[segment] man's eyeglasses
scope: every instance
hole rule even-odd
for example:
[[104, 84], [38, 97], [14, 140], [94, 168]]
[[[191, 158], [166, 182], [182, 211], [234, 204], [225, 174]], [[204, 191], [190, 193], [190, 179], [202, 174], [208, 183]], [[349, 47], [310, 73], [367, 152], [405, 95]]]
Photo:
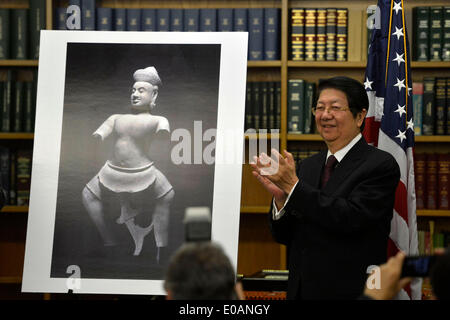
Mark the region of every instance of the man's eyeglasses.
[[315, 106], [317, 107], [313, 107], [312, 110], [313, 115], [325, 113], [323, 112], [327, 111], [334, 115], [340, 112], [343, 112], [348, 110], [351, 108], [347, 107], [333, 106], [327, 108], [324, 106]]

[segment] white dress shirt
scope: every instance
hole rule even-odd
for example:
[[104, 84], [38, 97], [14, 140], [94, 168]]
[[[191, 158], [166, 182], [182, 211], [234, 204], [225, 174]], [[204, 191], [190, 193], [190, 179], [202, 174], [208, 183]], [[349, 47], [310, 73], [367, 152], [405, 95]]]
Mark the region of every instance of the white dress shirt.
[[[356, 137], [351, 140], [346, 146], [339, 150], [334, 153], [334, 155], [338, 162], [337, 166], [342, 160], [351, 148], [361, 139], [362, 135], [360, 132]], [[298, 181], [291, 190], [282, 208], [278, 211], [276, 205], [274, 198], [273, 201], [273, 207], [272, 214], [273, 220], [277, 220], [279, 219], [284, 215], [285, 211], [284, 209], [290, 198], [294, 190], [298, 183]], [[331, 153], [329, 149], [327, 155], [325, 162], [325, 164], [328, 158], [328, 157], [333, 154]], [[300, 181], [300, 176], [299, 179]]]

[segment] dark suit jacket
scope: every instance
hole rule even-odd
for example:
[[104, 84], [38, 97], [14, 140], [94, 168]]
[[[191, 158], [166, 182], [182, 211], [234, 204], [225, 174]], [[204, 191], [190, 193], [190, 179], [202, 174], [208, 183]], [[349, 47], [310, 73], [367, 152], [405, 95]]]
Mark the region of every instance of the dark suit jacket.
[[297, 173], [299, 181], [285, 207], [286, 213], [278, 220], [273, 220], [270, 211], [270, 225], [275, 240], [288, 246], [288, 258], [289, 278], [287, 299], [355, 299], [361, 295], [367, 278], [367, 266], [378, 265], [385, 262], [396, 188], [399, 182], [400, 172], [397, 162], [390, 154], [368, 145], [362, 137], [349, 151], [336, 168], [324, 189], [320, 190], [320, 179], [327, 152], [324, 151], [302, 161], [298, 167]]

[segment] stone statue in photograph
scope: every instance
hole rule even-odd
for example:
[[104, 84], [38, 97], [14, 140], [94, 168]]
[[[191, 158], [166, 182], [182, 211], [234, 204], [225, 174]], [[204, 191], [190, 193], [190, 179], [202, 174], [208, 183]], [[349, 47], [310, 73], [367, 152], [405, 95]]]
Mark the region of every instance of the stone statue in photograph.
[[[97, 174], [86, 185], [82, 192], [83, 204], [102, 237], [105, 246], [112, 246], [117, 245], [114, 235], [106, 223], [102, 193], [108, 191], [113, 192], [118, 198], [120, 202], [120, 215], [116, 220], [117, 224], [125, 225], [134, 241], [135, 249], [133, 254], [137, 257], [141, 253], [145, 237], [153, 230], [157, 249], [157, 260], [159, 264], [161, 248], [166, 247], [168, 242], [168, 228], [171, 203], [175, 193], [172, 186], [164, 174], [155, 167], [150, 150], [151, 145], [163, 141], [168, 150], [170, 141], [162, 137], [169, 137], [170, 130], [168, 121], [165, 117], [152, 115], [161, 82], [156, 69], [152, 66], [135, 71], [131, 97], [131, 112], [127, 114], [113, 114], [93, 133], [94, 137], [102, 141], [108, 138], [113, 140], [113, 149], [109, 158]], [[149, 226], [139, 226], [135, 220], [138, 215], [150, 215]], [[164, 147], [157, 149], [159, 154]]]

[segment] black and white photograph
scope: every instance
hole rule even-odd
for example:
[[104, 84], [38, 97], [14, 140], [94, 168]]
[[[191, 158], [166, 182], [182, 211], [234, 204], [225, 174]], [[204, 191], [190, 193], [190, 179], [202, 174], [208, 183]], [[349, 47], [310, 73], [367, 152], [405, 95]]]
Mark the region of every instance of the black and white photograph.
[[[240, 74], [224, 75], [227, 42], [201, 35], [197, 44], [194, 35], [184, 36], [184, 41], [176, 41], [176, 34], [171, 34], [172, 39], [147, 43], [140, 39], [134, 43], [117, 41], [117, 32], [104, 42], [93, 32], [81, 32], [76, 41], [65, 40], [64, 57], [60, 57], [65, 66], [63, 72], [64, 83], [51, 103], [56, 109], [50, 110], [40, 93], [59, 88], [38, 87], [38, 99], [34, 161], [32, 183], [49, 178], [52, 192], [44, 194], [54, 202], [54, 213], [45, 214], [41, 188], [37, 192], [31, 187], [30, 214], [44, 229], [33, 225], [31, 218], [28, 228], [23, 290], [40, 290], [35, 278], [28, 283], [27, 278], [37, 275], [34, 265], [49, 267], [49, 280], [56, 280], [55, 292], [66, 292], [70, 289], [81, 292], [161, 294], [164, 273], [171, 255], [190, 238], [186, 234], [185, 213], [193, 208], [201, 208], [211, 212], [211, 237], [224, 245], [230, 257], [236, 256], [239, 221], [239, 196], [224, 188], [235, 184], [234, 189], [240, 189], [241, 163], [217, 163], [213, 160], [218, 154], [236, 155], [234, 159], [242, 159], [242, 141], [221, 144], [221, 122], [226, 117], [243, 119], [244, 110], [243, 101], [232, 106], [224, 104], [221, 94], [228, 92], [237, 95], [245, 91], [245, 66]], [[50, 77], [57, 71], [53, 68], [45, 69], [45, 63], [41, 63], [38, 77]], [[48, 261], [34, 261], [30, 257], [47, 248]], [[55, 143], [53, 152], [46, 152], [49, 141], [42, 140], [48, 133]], [[100, 283], [118, 279], [117, 285], [96, 287], [96, 282]], [[41, 241], [48, 240], [48, 247], [36, 245], [32, 237], [41, 237]], [[49, 43], [60, 41], [62, 31], [54, 36], [48, 35]], [[235, 181], [224, 181], [221, 177], [231, 178], [230, 171], [237, 177]], [[236, 123], [236, 129], [243, 133], [243, 121]], [[44, 33], [42, 56], [45, 60], [46, 49]], [[70, 285], [72, 278], [79, 279], [78, 285]], [[58, 105], [58, 93], [63, 99], [62, 105]], [[230, 211], [230, 199], [234, 204], [235, 210]], [[134, 284], [129, 286], [122, 280], [128, 280]], [[230, 129], [227, 125], [228, 138]]]

